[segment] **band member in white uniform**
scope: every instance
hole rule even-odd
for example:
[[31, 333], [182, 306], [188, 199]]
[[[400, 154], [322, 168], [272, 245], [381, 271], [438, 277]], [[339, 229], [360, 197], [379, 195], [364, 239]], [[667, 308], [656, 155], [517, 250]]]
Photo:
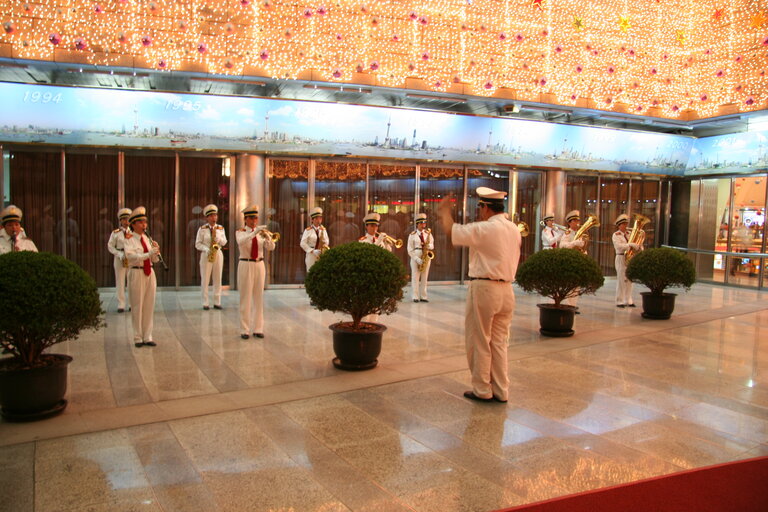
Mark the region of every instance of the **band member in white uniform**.
[[311, 210], [310, 215], [311, 225], [304, 230], [300, 242], [300, 246], [306, 252], [305, 261], [307, 272], [311, 268], [321, 255], [323, 247], [330, 247], [329, 235], [326, 229], [322, 224], [323, 220], [323, 211], [321, 207], [316, 207]]
[[259, 210], [257, 204], [242, 210], [246, 227], [238, 230], [235, 235], [239, 250], [238, 277], [238, 286], [240, 297], [240, 311], [241, 339], [248, 339], [251, 333], [258, 338], [264, 338], [263, 301], [263, 296], [265, 281], [265, 271], [264, 258], [266, 251], [273, 251], [276, 243], [264, 233], [265, 226], [258, 226]]
[[129, 266], [128, 284], [132, 318], [134, 345], [138, 347], [147, 346], [157, 346], [152, 336], [154, 308], [156, 293], [156, 276], [151, 264], [159, 261], [160, 249], [157, 243], [151, 240], [146, 233], [147, 225], [146, 207], [140, 206], [133, 210], [129, 218], [130, 232], [125, 235], [125, 253]]
[[[574, 238], [577, 231], [581, 224], [581, 219], [579, 210], [571, 210], [566, 216], [566, 225], [568, 229], [560, 239], [558, 244], [560, 248], [580, 249], [584, 247], [586, 242], [583, 240], [575, 240]], [[577, 305], [579, 297], [577, 296], [563, 300], [562, 304], [578, 307]], [[574, 314], [582, 314], [577, 309]]]
[[428, 302], [427, 286], [428, 282], [428, 276], [431, 265], [431, 261], [426, 262], [423, 272], [418, 269], [423, 264], [426, 251], [434, 251], [434, 239], [430, 230], [426, 229], [427, 214], [421, 213], [416, 216], [415, 220], [416, 230], [409, 235], [407, 249], [410, 259], [410, 263], [412, 280], [411, 284], [412, 288], [412, 298], [414, 302]]
[[38, 252], [36, 245], [27, 237], [20, 223], [23, 216], [22, 210], [14, 205], [8, 205], [0, 214], [0, 221], [3, 227], [0, 231], [0, 255], [11, 252], [24, 251]]
[[207, 222], [199, 228], [196, 235], [195, 247], [200, 253], [200, 263], [202, 303], [204, 310], [209, 310], [209, 295], [208, 291], [209, 283], [212, 279], [214, 296], [213, 305], [215, 309], [222, 309], [221, 303], [222, 285], [222, 274], [224, 259], [222, 249], [227, 243], [224, 227], [218, 224], [218, 209], [216, 205], [208, 204], [203, 211]]
[[550, 249], [558, 247], [558, 243], [565, 233], [554, 225], [554, 213], [547, 213], [543, 219], [545, 226], [542, 230], [542, 249]]
[[617, 274], [616, 279], [616, 306], [620, 308], [629, 307], [635, 307], [632, 295], [633, 283], [626, 278], [626, 252], [630, 247], [634, 251], [638, 251], [642, 250], [642, 245], [629, 242], [629, 234], [627, 230], [629, 219], [626, 214], [621, 214], [616, 219], [615, 223], [617, 230], [612, 236], [612, 240], [616, 254], [615, 259], [615, 266]]
[[507, 193], [480, 186], [477, 190], [480, 221], [464, 225], [454, 224], [451, 212], [452, 204], [450, 198], [444, 198], [439, 209], [442, 224], [446, 232], [451, 233], [453, 245], [469, 247], [469, 274], [470, 278], [465, 317], [465, 340], [468, 363], [471, 374], [472, 390], [464, 392], [464, 397], [483, 402], [507, 402], [509, 392], [509, 380], [507, 360], [507, 349], [509, 330], [515, 307], [515, 299], [512, 283], [515, 277], [521, 250], [521, 234], [516, 224], [508, 220], [504, 213], [504, 199]]
[[359, 238], [358, 242], [373, 244], [381, 247], [391, 252], [393, 251], [392, 245], [388, 242], [386, 233], [380, 232], [378, 230], [381, 218], [380, 214], [374, 212], [370, 212], [363, 218], [366, 231], [366, 234]]
[[130, 233], [129, 224], [129, 218], [132, 212], [130, 208], [123, 208], [118, 211], [118, 218], [120, 226], [111, 233], [107, 245], [108, 251], [114, 256], [113, 261], [113, 266], [115, 274], [116, 289], [116, 293], [118, 301], [117, 313], [124, 313], [126, 305], [126, 280], [128, 273], [128, 261], [125, 256], [126, 233]]

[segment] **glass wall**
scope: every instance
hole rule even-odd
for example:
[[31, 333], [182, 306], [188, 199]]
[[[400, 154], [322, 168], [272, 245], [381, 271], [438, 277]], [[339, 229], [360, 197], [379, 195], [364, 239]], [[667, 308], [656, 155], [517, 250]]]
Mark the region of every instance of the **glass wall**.
[[[608, 221], [599, 217], [601, 213], [598, 208], [598, 176], [589, 176], [568, 174], [566, 177], [566, 204], [565, 213], [575, 210], [580, 210], [582, 222], [585, 222], [590, 214], [598, 216], [600, 224]], [[600, 263], [599, 259], [600, 253], [598, 249], [599, 232], [597, 232], [597, 228], [593, 228], [588, 232], [591, 240], [587, 247], [588, 254], [594, 257]], [[555, 222], [564, 226], [567, 226], [565, 219], [556, 219]]]
[[126, 154], [124, 161], [125, 203], [130, 208], [146, 206], [148, 221], [147, 233], [160, 245], [162, 255], [170, 271], [163, 271], [163, 267], [159, 264], [154, 267], [158, 286], [175, 286], [175, 265], [185, 265], [184, 261], [175, 261], [175, 254], [174, 193], [176, 160], [174, 156], [147, 156]]
[[[630, 179], [625, 177], [608, 177], [600, 176], [600, 207], [598, 215], [600, 226], [589, 231], [593, 239], [591, 246], [594, 250], [590, 252], [599, 264], [604, 276], [615, 276], [615, 252], [612, 241], [612, 235], [616, 230], [615, 221], [618, 216], [629, 212], [629, 205]], [[582, 222], [586, 221], [586, 217], [582, 217]]]
[[96, 280], [98, 286], [115, 286], [113, 256], [107, 249], [107, 243], [112, 231], [118, 227], [117, 213], [118, 209], [118, 159], [116, 154], [88, 154], [66, 153], [66, 192], [67, 212], [66, 225], [68, 257], [77, 263]]
[[413, 223], [415, 207], [415, 201], [416, 169], [415, 165], [390, 165], [377, 163], [368, 165], [368, 210], [381, 214], [380, 231], [395, 239], [402, 241], [402, 248], [394, 250], [394, 254], [398, 256], [405, 266], [409, 269], [409, 258], [407, 252], [407, 242], [408, 236], [414, 227]]
[[294, 284], [303, 283], [306, 271], [305, 262], [305, 254], [299, 245], [303, 231], [308, 224], [307, 213], [308, 209], [307, 196], [308, 190], [309, 160], [292, 160], [268, 159], [269, 208], [260, 217], [260, 222], [266, 225], [268, 230], [282, 235], [274, 251], [267, 256], [267, 283]]
[[451, 196], [452, 200], [454, 219], [458, 219], [458, 223], [463, 223], [463, 211], [459, 206], [463, 197], [464, 171], [463, 167], [431, 167], [421, 166], [420, 171], [420, 197], [419, 212], [427, 214], [427, 223], [433, 234], [435, 249], [435, 257], [430, 266], [429, 279], [437, 281], [457, 281], [461, 279], [461, 248], [452, 246], [439, 220], [438, 206], [444, 197]]
[[[218, 157], [179, 157], [179, 218], [180, 240], [180, 286], [200, 286], [200, 252], [194, 247], [198, 228], [206, 223], [202, 208], [209, 204], [215, 204], [219, 209], [217, 223], [227, 228], [229, 217], [229, 178], [223, 175], [223, 159]], [[229, 252], [235, 244], [234, 233], [226, 232], [228, 243], [222, 248], [224, 263], [222, 278], [222, 285], [229, 285]]]
[[361, 162], [333, 161], [317, 161], [315, 169], [315, 204], [323, 208], [324, 212], [324, 223], [328, 231], [331, 247], [358, 240], [364, 233], [363, 220], [365, 213], [367, 164]]
[[539, 246], [538, 237], [540, 230], [539, 221], [543, 216], [540, 210], [542, 191], [542, 178], [543, 176], [541, 172], [522, 172], [516, 172], [517, 193], [516, 191], [517, 205], [514, 209], [517, 215], [516, 222], [523, 221], [529, 226], [529, 236], [523, 238], [522, 243], [520, 264], [529, 256], [534, 253]]
[[[759, 253], [764, 252], [764, 232], [766, 185], [766, 176], [759, 176], [734, 178], [732, 187], [730, 232], [731, 252], [746, 253]], [[744, 256], [731, 256], [728, 265], [729, 272], [728, 283], [756, 287], [758, 283], [762, 262], [760, 258], [752, 258]]]
[[67, 238], [62, 228], [66, 225], [61, 217], [62, 200], [61, 186], [62, 155], [60, 151], [50, 152], [37, 150], [33, 151], [11, 151], [9, 155], [9, 193], [6, 204], [15, 204], [23, 211], [22, 225], [27, 235], [36, 245], [38, 250], [63, 254], [63, 239]]

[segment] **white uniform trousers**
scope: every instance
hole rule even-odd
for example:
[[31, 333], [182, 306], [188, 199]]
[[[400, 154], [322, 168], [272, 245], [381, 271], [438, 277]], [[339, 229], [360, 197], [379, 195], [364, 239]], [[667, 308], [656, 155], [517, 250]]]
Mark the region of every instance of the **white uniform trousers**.
[[475, 395], [482, 398], [490, 398], [494, 396], [501, 400], [508, 400], [509, 379], [507, 357], [509, 330], [515, 307], [515, 298], [512, 284], [485, 280], [474, 280], [469, 283], [465, 320], [465, 338], [467, 358], [471, 376], [472, 390]]
[[221, 306], [223, 255], [221, 249], [216, 253], [215, 262], [209, 262], [207, 253], [201, 251], [200, 260], [201, 288], [202, 298], [202, 305], [206, 307], [209, 306], [209, 295], [208, 286], [212, 278], [214, 297], [214, 305]]
[[315, 255], [313, 251], [311, 251], [306, 253], [305, 260], [306, 268], [308, 272], [312, 266], [318, 261], [319, 257]]
[[412, 293], [412, 298], [415, 300], [424, 299], [424, 300], [428, 299], [427, 290], [428, 275], [431, 265], [431, 261], [427, 262], [424, 271], [420, 272], [418, 268], [419, 266], [415, 259], [411, 258], [410, 262], [412, 281], [411, 279]]
[[156, 277], [153, 269], [149, 276], [145, 275], [142, 268], [130, 268], [128, 281], [130, 302], [131, 306], [132, 323], [134, 335], [134, 342], [140, 342], [153, 341], [152, 333], [153, 327], [153, 320], [156, 292]]
[[239, 261], [238, 270], [238, 286], [240, 297], [240, 312], [241, 334], [263, 333], [264, 324], [263, 317], [263, 295], [265, 280], [265, 266], [263, 260], [258, 262], [250, 261]]
[[116, 256], [113, 260], [113, 264], [115, 275], [116, 289], [116, 293], [118, 301], [118, 309], [126, 309], [126, 280], [129, 269], [123, 266], [123, 261]]
[[632, 296], [633, 283], [626, 278], [626, 260], [624, 255], [616, 255], [615, 260], [615, 266], [617, 274], [616, 295], [616, 305], [627, 305], [634, 304]]

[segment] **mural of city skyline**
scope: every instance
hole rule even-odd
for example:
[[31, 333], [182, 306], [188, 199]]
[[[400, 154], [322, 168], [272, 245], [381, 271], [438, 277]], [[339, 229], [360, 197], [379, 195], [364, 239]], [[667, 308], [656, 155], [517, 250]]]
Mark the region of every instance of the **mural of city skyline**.
[[168, 148], [248, 152], [270, 152], [291, 155], [318, 155], [384, 158], [407, 158], [444, 162], [551, 167], [676, 175], [713, 172], [755, 170], [756, 165], [766, 167], [766, 132], [697, 139], [683, 136], [557, 124], [523, 120], [472, 116], [402, 109], [287, 100], [0, 83], [0, 102], [4, 112], [0, 127], [0, 141], [11, 142], [150, 148]]

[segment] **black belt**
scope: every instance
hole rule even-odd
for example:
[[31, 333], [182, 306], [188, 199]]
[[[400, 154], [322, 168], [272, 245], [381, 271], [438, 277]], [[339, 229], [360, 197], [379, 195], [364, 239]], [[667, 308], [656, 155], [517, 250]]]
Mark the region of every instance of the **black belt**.
[[254, 259], [248, 258], [240, 258], [239, 261], [256, 262], [264, 261], [263, 260], [263, 258]]
[[505, 283], [509, 283], [512, 281], [508, 281], [503, 279], [495, 279], [484, 277], [471, 277], [467, 278], [471, 281], [476, 280], [483, 280], [495, 282]]
[[129, 268], [136, 269], [142, 269], [145, 267], [141, 266], [132, 266]]

